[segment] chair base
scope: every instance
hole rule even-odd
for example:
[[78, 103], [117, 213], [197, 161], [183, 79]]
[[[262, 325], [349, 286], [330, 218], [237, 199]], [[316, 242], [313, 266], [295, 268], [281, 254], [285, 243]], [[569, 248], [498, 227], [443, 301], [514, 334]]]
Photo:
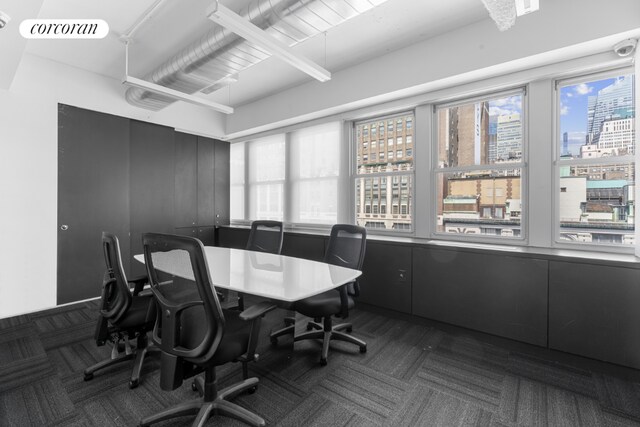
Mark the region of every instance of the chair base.
[[[327, 363], [330, 340], [334, 340], [347, 342], [358, 345], [361, 353], [366, 353], [367, 349], [367, 344], [363, 341], [349, 334], [352, 330], [352, 323], [344, 323], [333, 326], [331, 317], [325, 317], [322, 326], [319, 322], [309, 321], [307, 325], [307, 332], [294, 337], [294, 342], [310, 339], [321, 339], [323, 343], [320, 362], [324, 367]], [[284, 335], [295, 334], [295, 324], [290, 324], [284, 328], [270, 334], [270, 340], [273, 345], [277, 345], [277, 338]], [[285, 324], [292, 321], [289, 319], [285, 318]], [[346, 330], [346, 333], [341, 331]]]
[[[228, 387], [216, 393], [215, 388], [215, 374], [208, 369], [205, 374], [205, 382], [197, 385], [205, 390], [204, 395], [204, 399], [197, 399], [182, 403], [141, 420], [139, 426], [149, 426], [158, 422], [186, 415], [197, 415], [192, 425], [196, 427], [204, 426], [208, 419], [213, 415], [222, 415], [237, 419], [252, 426], [260, 427], [265, 425], [264, 419], [242, 407], [228, 401], [246, 390], [254, 389], [258, 383], [258, 378], [249, 378]], [[200, 382], [201, 378], [197, 378], [196, 383]]]
[[97, 363], [87, 368], [83, 372], [85, 382], [93, 379], [95, 372], [104, 368], [115, 365], [128, 360], [135, 358], [133, 365], [133, 369], [129, 383], [129, 388], [133, 389], [139, 385], [142, 366], [147, 355], [151, 352], [159, 352], [160, 349], [154, 346], [148, 344], [148, 339], [145, 334], [137, 336], [137, 346], [134, 352], [127, 354], [122, 354], [117, 357], [108, 359]]

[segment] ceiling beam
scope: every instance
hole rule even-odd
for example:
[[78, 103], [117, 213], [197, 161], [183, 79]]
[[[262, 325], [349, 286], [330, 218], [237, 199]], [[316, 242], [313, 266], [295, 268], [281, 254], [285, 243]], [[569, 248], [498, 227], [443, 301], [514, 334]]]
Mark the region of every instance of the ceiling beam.
[[214, 22], [224, 27], [250, 42], [260, 47], [270, 53], [318, 80], [324, 82], [331, 79], [331, 73], [314, 62], [297, 53], [289, 46], [272, 36], [246, 19], [215, 1], [211, 7], [207, 10], [207, 17]]

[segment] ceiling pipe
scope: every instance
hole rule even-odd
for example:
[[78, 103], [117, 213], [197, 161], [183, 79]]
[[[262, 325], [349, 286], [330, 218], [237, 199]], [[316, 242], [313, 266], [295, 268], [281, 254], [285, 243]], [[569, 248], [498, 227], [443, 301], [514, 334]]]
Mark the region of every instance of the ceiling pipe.
[[[245, 40], [221, 26], [216, 26], [204, 35], [183, 49], [170, 59], [144, 76], [144, 80], [189, 94], [200, 92], [207, 93], [212, 92], [215, 84], [269, 57], [269, 53]], [[283, 43], [291, 47], [315, 35], [326, 31], [386, 1], [387, 0], [255, 0], [238, 14]], [[139, 88], [129, 88], [124, 96], [130, 104], [157, 111], [175, 102], [173, 98]]]

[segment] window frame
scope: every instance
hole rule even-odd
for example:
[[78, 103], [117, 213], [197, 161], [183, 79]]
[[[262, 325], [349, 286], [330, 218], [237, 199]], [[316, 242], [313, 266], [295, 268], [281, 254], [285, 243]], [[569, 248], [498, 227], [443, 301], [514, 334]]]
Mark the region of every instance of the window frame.
[[[349, 140], [350, 154], [349, 158], [350, 170], [349, 176], [351, 193], [350, 202], [350, 220], [352, 224], [357, 224], [357, 207], [359, 203], [356, 185], [358, 179], [375, 178], [385, 178], [390, 179], [394, 176], [411, 176], [410, 207], [408, 211], [411, 221], [409, 230], [391, 228], [391, 229], [373, 227], [367, 228], [367, 234], [384, 235], [403, 237], [412, 237], [416, 235], [415, 199], [416, 191], [416, 168], [415, 164], [416, 154], [416, 109], [404, 109], [397, 112], [381, 115], [376, 115], [350, 121]], [[393, 138], [393, 147], [396, 147], [398, 119], [411, 115], [413, 142], [412, 169], [408, 171], [389, 171], [364, 174], [358, 174], [358, 144], [357, 131], [359, 124], [365, 128], [372, 123], [385, 123], [387, 127], [384, 138], [387, 142], [389, 138]], [[395, 155], [391, 157], [385, 156], [387, 161], [395, 158], [396, 148], [390, 150], [387, 145], [387, 151]], [[385, 205], [386, 214], [393, 215], [392, 205]], [[371, 222], [381, 221], [379, 218], [371, 218]], [[389, 124], [393, 122], [393, 129], [389, 130]], [[402, 209], [398, 204], [398, 213]], [[362, 208], [366, 210], [366, 203]]]
[[[505, 245], [527, 246], [529, 241], [529, 196], [528, 183], [529, 169], [528, 165], [529, 121], [528, 94], [528, 84], [512, 87], [483, 92], [464, 97], [455, 98], [440, 102], [432, 102], [432, 108], [431, 161], [429, 176], [430, 198], [431, 205], [429, 223], [429, 236], [434, 239], [446, 241], [471, 242]], [[522, 99], [521, 111], [522, 135], [522, 155], [519, 162], [478, 165], [447, 167], [439, 167], [439, 151], [438, 117], [440, 110], [508, 96], [521, 95]], [[439, 174], [445, 175], [451, 173], [481, 171], [509, 170], [510, 169], [520, 169], [520, 203], [522, 208], [520, 216], [520, 236], [497, 236], [482, 234], [447, 233], [446, 231], [438, 231], [438, 220], [439, 192], [436, 187]]]
[[[560, 96], [561, 88], [582, 83], [617, 77], [623, 75], [635, 75], [635, 85], [634, 100], [637, 95], [637, 76], [632, 65], [623, 65], [592, 72], [574, 73], [552, 79], [553, 87], [553, 157], [552, 161], [553, 179], [552, 189], [553, 193], [552, 204], [552, 248], [610, 253], [633, 254], [638, 243], [627, 245], [612, 243], [599, 243], [561, 240], [560, 219], [560, 195], [562, 191], [560, 179], [560, 169], [564, 166], [612, 165], [628, 163], [633, 164], [635, 177], [635, 182], [637, 186], [637, 171], [636, 154], [592, 158], [561, 159], [562, 142], [560, 124], [561, 101]], [[636, 137], [636, 153], [638, 150]], [[636, 222], [633, 228], [637, 228]]]

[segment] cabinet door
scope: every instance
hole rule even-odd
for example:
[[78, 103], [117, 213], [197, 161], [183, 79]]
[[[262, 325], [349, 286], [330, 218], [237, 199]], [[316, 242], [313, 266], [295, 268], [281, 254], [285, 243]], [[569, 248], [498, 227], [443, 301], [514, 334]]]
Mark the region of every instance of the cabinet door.
[[203, 226], [207, 226], [214, 225], [215, 205], [214, 197], [215, 191], [215, 178], [214, 174], [215, 160], [215, 155], [214, 140], [209, 138], [197, 137], [198, 141], [197, 175], [198, 221], [198, 225]]
[[118, 236], [124, 268], [128, 271], [130, 260], [129, 235], [129, 119], [60, 104], [58, 108], [58, 204], [57, 305], [99, 296], [101, 292], [102, 276], [105, 268], [101, 240], [101, 231], [108, 231]]
[[216, 231], [214, 226], [210, 226], [204, 227], [200, 226], [197, 230], [197, 236], [205, 246], [216, 246], [216, 237], [215, 235]]
[[175, 228], [174, 233], [177, 235], [191, 237], [197, 238], [198, 236], [198, 228], [196, 227], [181, 227], [179, 228]]
[[[174, 188], [175, 184], [174, 161], [174, 130], [164, 126], [132, 120], [130, 124], [130, 167], [131, 249], [133, 254], [142, 253], [141, 233], [148, 232], [172, 233], [174, 229]], [[134, 275], [145, 274], [145, 267], [139, 263], [132, 263], [132, 271]]]
[[368, 240], [363, 267], [363, 274], [360, 279], [361, 291], [360, 301], [405, 313], [411, 313], [412, 269], [411, 248], [406, 246], [396, 246], [385, 243], [379, 243]]
[[228, 225], [230, 220], [230, 144], [224, 141], [215, 141], [215, 225]]
[[198, 153], [197, 136], [176, 132], [175, 137], [174, 159], [175, 171], [175, 227], [191, 227], [197, 225], [198, 217], [198, 205], [197, 182], [198, 174], [197, 161]]

